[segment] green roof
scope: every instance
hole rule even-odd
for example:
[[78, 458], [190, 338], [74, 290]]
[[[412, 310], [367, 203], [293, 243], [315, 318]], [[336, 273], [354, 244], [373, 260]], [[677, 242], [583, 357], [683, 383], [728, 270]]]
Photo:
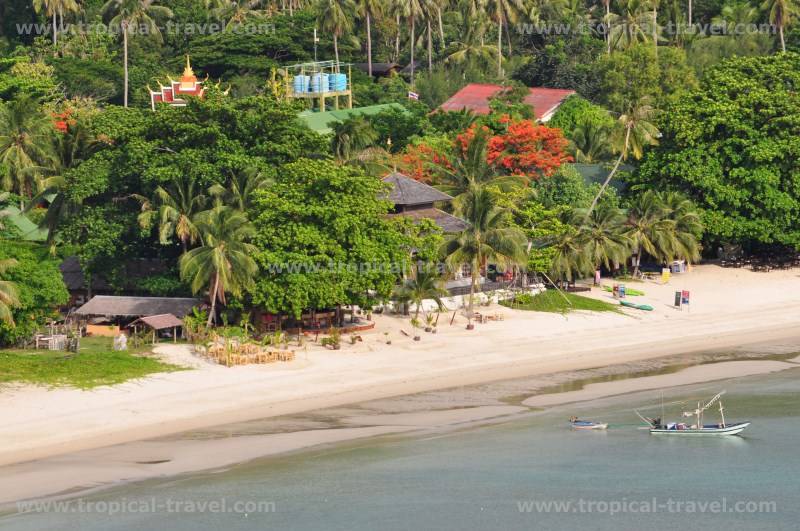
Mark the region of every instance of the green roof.
[[40, 228], [15, 206], [8, 205], [0, 208], [0, 223], [7, 224], [14, 227], [19, 231], [22, 240], [26, 241], [41, 242], [46, 241], [47, 237], [47, 231]]
[[348, 109], [344, 109], [322, 112], [304, 111], [299, 114], [299, 118], [311, 129], [320, 134], [326, 134], [332, 131], [331, 126], [333, 123], [342, 122], [354, 116], [367, 115], [373, 115], [391, 109], [396, 109], [404, 112], [408, 112], [403, 106], [397, 103], [391, 103]]

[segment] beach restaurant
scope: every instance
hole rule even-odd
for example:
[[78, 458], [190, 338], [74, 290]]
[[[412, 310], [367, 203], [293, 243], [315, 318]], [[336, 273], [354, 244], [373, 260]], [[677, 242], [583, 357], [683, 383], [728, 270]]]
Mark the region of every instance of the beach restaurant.
[[167, 329], [175, 329], [182, 318], [191, 312], [193, 308], [204, 306], [203, 300], [193, 298], [159, 297], [108, 296], [97, 295], [73, 313], [76, 318], [86, 322], [86, 334], [91, 335], [115, 337], [120, 334], [121, 330], [131, 325], [147, 327], [156, 332]]

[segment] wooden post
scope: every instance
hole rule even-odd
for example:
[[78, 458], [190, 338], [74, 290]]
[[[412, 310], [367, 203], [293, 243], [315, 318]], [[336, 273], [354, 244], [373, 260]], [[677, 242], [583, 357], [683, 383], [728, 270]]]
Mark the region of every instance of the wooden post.
[[173, 327], [173, 343], [176, 343], [177, 341], [177, 327]]
[[348, 97], [348, 109], [352, 109], [352, 82], [351, 67], [352, 66], [348, 65], [348, 83], [347, 87]]
[[156, 343], [156, 332], [155, 328], [153, 328], [152, 337], [152, 344], [155, 345]]

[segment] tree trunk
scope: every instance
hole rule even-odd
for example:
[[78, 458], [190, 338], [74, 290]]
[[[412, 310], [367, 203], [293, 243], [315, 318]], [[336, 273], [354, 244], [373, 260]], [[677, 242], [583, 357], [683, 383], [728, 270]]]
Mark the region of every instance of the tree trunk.
[[471, 276], [471, 282], [470, 295], [468, 307], [468, 318], [471, 320], [473, 316], [474, 302], [474, 298], [479, 278], [479, 264], [480, 260], [477, 257], [472, 265]]
[[428, 20], [427, 25], [427, 35], [428, 57], [428, 68], [430, 74], [432, 71], [432, 30], [430, 20]]
[[398, 12], [396, 15], [396, 22], [397, 30], [395, 42], [395, 61], [400, 61], [400, 42], [401, 32], [400, 19], [400, 15]]
[[633, 276], [635, 279], [638, 275], [641, 261], [641, 255], [642, 249], [640, 244], [637, 248], [637, 252], [635, 260], [636, 260], [634, 268]]
[[335, 54], [335, 59], [337, 67], [337, 73], [338, 71], [339, 60], [338, 41], [338, 37], [336, 33], [334, 32], [333, 38]]
[[52, 22], [53, 28], [53, 40], [54, 48], [57, 44], [57, 16], [55, 10], [54, 11], [52, 16], [53, 18]]
[[217, 299], [217, 295], [219, 288], [219, 271], [215, 275], [214, 287], [211, 293], [211, 306], [206, 326], [208, 328], [212, 325], [212, 320], [215, 320], [216, 303]]
[[411, 38], [410, 61], [410, 68], [411, 66], [410, 75], [411, 73], [410, 83], [412, 90], [414, 87], [414, 76], [415, 68], [414, 59], [415, 37], [415, 19], [412, 15], [411, 22]]
[[441, 7], [437, 5], [437, 11], [438, 27], [442, 50], [446, 48], [443, 26], [442, 18]]
[[779, 33], [782, 50], [784, 52], [786, 52], [786, 48], [784, 34], [784, 26], [782, 22], [779, 26]]
[[610, 55], [611, 51], [611, 27], [610, 6], [611, 0], [605, 0], [606, 14], [606, 26], [605, 30], [606, 34], [607, 54]]
[[128, 90], [129, 82], [128, 59], [128, 40], [127, 23], [123, 21], [122, 26], [123, 33], [124, 65], [124, 107], [128, 108]]
[[626, 129], [625, 143], [619, 157], [616, 162], [612, 170], [606, 178], [597, 194], [593, 200], [587, 212], [585, 219], [588, 219], [607, 186], [617, 171], [627, 151], [632, 127], [628, 126]]
[[657, 30], [658, 32], [657, 23], [657, 2], [653, 2], [653, 33], [654, 47], [656, 58], [658, 54], [658, 37]]
[[366, 17], [367, 45], [368, 65], [368, 74], [371, 78], [373, 74], [372, 65], [372, 54], [371, 31], [371, 21], [369, 12], [367, 10]]
[[693, 11], [693, 0], [688, 0], [688, 25], [690, 26], [692, 25]]
[[502, 77], [502, 29], [503, 27], [502, 20], [498, 20], [498, 70], [497, 72], [498, 78]]

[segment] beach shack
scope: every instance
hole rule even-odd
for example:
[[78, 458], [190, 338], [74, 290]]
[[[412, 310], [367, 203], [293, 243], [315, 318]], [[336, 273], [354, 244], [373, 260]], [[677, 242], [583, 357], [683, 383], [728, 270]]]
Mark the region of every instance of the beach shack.
[[[98, 295], [72, 313], [74, 317], [85, 322], [86, 335], [93, 335], [115, 337], [132, 323], [145, 317], [149, 317], [170, 315], [175, 318], [171, 323], [181, 319], [191, 312], [193, 308], [205, 305], [200, 299], [191, 298], [115, 296]], [[168, 321], [165, 318], [155, 321], [158, 325]]]
[[431, 186], [421, 182], [401, 173], [394, 171], [381, 180], [391, 186], [387, 199], [392, 202], [394, 206], [391, 216], [404, 216], [416, 221], [423, 219], [431, 219], [446, 233], [451, 234], [460, 232], [468, 226], [467, 222], [438, 208], [436, 204], [446, 204], [454, 199], [449, 195]]
[[158, 335], [165, 332], [169, 333], [174, 343], [178, 337], [178, 330], [183, 331], [183, 321], [172, 314], [162, 314], [151, 316], [143, 317], [136, 320], [129, 324], [127, 328], [132, 329], [134, 334], [138, 333], [140, 329], [148, 329], [152, 331], [152, 344], [156, 343]]

